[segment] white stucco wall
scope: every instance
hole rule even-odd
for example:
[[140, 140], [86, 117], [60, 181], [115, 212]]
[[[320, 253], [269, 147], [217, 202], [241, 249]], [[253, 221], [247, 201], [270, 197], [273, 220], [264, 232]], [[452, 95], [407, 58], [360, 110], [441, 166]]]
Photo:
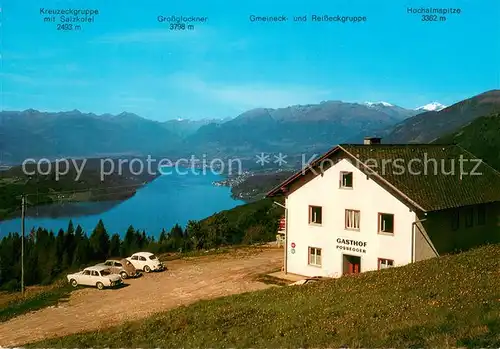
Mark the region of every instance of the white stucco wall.
[[[412, 229], [412, 224], [415, 220], [415, 214], [405, 205], [372, 180], [368, 178], [347, 160], [342, 160], [324, 172], [323, 176], [318, 176], [291, 193], [287, 196], [286, 204], [288, 211], [288, 233], [287, 272], [307, 276], [318, 276], [341, 277], [343, 269], [343, 254], [361, 257], [361, 272], [378, 269], [378, 258], [390, 259], [394, 261], [395, 266], [411, 263]], [[394, 214], [394, 236], [390, 236], [378, 234], [378, 212]], [[366, 253], [347, 251], [337, 249], [337, 238], [357, 240], [366, 242]], [[360, 231], [345, 230], [345, 209], [360, 210]], [[309, 205], [322, 206], [322, 226], [315, 226], [309, 224]], [[322, 248], [322, 267], [308, 265], [308, 247]], [[343, 189], [339, 188], [340, 171], [353, 172], [353, 189]], [[294, 253], [292, 253], [292, 244], [295, 244]]]

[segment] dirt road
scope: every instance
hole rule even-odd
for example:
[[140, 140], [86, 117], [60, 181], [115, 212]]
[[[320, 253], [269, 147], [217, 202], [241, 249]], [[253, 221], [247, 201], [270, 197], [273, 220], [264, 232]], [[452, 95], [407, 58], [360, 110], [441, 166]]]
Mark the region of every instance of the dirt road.
[[259, 250], [242, 250], [220, 255], [206, 256], [167, 262], [168, 271], [146, 274], [139, 279], [126, 280], [128, 286], [120, 289], [100, 291], [94, 288], [85, 288], [74, 291], [68, 301], [56, 307], [47, 308], [17, 317], [0, 324], [0, 347], [13, 347], [47, 338], [62, 336], [79, 332], [100, 329], [116, 325], [124, 321], [141, 319], [154, 313], [163, 311], [200, 300], [267, 288], [271, 286], [252, 280], [256, 274], [267, 272], [280, 267], [283, 259], [283, 249], [265, 248]]

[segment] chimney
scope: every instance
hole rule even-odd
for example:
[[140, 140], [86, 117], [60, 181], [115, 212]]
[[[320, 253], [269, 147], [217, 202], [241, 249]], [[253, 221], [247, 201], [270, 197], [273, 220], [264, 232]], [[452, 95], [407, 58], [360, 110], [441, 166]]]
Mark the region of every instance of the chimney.
[[370, 145], [377, 144], [381, 144], [381, 138], [377, 137], [365, 137], [364, 140], [364, 145]]

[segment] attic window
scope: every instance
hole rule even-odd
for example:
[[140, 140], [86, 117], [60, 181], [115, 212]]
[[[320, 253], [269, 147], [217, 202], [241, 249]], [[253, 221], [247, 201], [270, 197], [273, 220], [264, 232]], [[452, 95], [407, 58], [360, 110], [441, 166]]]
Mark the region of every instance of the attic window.
[[341, 173], [340, 171], [340, 188], [344, 188], [351, 189], [353, 188], [353, 173], [351, 172], [346, 172], [342, 171]]

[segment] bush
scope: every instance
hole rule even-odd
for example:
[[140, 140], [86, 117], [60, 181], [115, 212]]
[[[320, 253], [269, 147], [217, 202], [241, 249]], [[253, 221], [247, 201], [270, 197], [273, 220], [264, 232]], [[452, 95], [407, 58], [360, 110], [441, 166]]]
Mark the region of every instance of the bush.
[[1, 286], [1, 290], [5, 291], [10, 292], [20, 291], [21, 287], [20, 286], [20, 282], [17, 280], [14, 279], [7, 282]]

